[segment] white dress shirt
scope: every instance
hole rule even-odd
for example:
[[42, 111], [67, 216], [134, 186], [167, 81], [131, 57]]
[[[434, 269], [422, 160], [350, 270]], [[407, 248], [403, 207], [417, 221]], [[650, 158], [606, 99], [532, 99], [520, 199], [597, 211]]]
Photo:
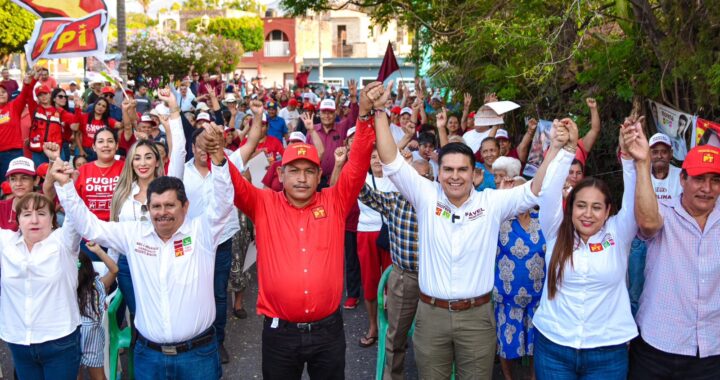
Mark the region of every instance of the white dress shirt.
[[[186, 194], [190, 203], [187, 217], [193, 219], [202, 216], [209, 206], [213, 195], [212, 189], [213, 183], [213, 173], [209, 172], [204, 178], [195, 166], [195, 157], [185, 164], [184, 176], [183, 180], [185, 187]], [[231, 213], [230, 220], [224, 227], [220, 243], [224, 242], [229, 239], [240, 230], [238, 211], [233, 207], [234, 212]], [[230, 192], [229, 196], [234, 198], [234, 192]]]
[[[546, 290], [542, 295], [540, 305], [533, 318], [533, 324], [541, 333], [556, 344], [577, 349], [585, 349], [622, 344], [639, 335], [631, 311], [626, 282], [626, 275], [631, 244], [637, 230], [634, 214], [635, 170], [633, 161], [623, 159], [624, 192], [620, 212], [607, 220], [603, 228], [584, 243], [577, 235], [572, 260], [565, 264], [562, 282], [558, 287], [554, 299], [549, 301]], [[547, 244], [545, 261], [548, 271], [556, 242], [559, 227], [563, 219], [562, 188], [575, 155], [561, 149], [560, 162], [554, 161], [549, 167], [541, 190], [539, 219]]]
[[78, 277], [77, 262], [81, 238], [73, 226], [76, 219], [66, 215], [63, 227], [56, 229], [44, 240], [34, 244], [30, 252], [20, 232], [0, 229], [0, 260], [2, 296], [0, 298], [0, 338], [5, 342], [23, 345], [37, 344], [61, 338], [73, 333], [81, 323], [77, 297]]
[[191, 219], [187, 218], [171, 238], [166, 243], [158, 236], [150, 222], [102, 222], [89, 211], [77, 194], [72, 183], [62, 186], [56, 185], [57, 194], [68, 216], [86, 221], [77, 227], [81, 235], [99, 244], [126, 254], [131, 272], [136, 295], [137, 311], [135, 319], [137, 330], [146, 338], [157, 343], [177, 343], [193, 338], [209, 328], [216, 318], [213, 285], [216, 247], [221, 243], [222, 232], [233, 211], [233, 190], [227, 164], [220, 167], [213, 165], [213, 196], [202, 217]]
[[195, 100], [195, 96], [189, 87], [188, 87], [185, 95], [183, 96], [180, 91], [181, 90], [176, 89], [174, 85], [171, 80], [170, 84], [170, 88], [176, 98], [176, 100], [181, 111], [181, 112], [185, 112], [190, 111], [193, 109], [192, 101]]
[[482, 192], [470, 191], [469, 197], [461, 207], [454, 206], [445, 195], [440, 184], [436, 182], [432, 182], [421, 176], [398, 154], [392, 163], [384, 166], [384, 172], [392, 181], [401, 193], [414, 207], [417, 212], [419, 244], [418, 256], [419, 262], [419, 287], [424, 294], [440, 299], [448, 300], [474, 298], [490, 292], [494, 284], [494, 273], [498, 234], [502, 222], [537, 205], [537, 197], [531, 192], [530, 183], [507, 190], [486, 190]]

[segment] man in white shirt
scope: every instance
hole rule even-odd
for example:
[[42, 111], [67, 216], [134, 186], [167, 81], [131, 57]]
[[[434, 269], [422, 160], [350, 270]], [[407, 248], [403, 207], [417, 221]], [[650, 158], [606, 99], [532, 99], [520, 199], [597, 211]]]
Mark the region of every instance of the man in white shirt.
[[483, 105], [474, 117], [474, 124], [475, 128], [466, 132], [463, 136], [464, 141], [472, 150], [474, 154], [479, 151], [482, 141], [487, 137], [493, 136], [495, 135], [490, 133], [497, 129], [499, 126], [504, 124], [504, 119], [491, 108]]
[[[671, 138], [662, 133], [656, 133], [649, 139], [651, 166], [651, 181], [658, 201], [668, 203], [680, 196], [682, 189], [680, 182], [681, 169], [670, 164], [673, 154]], [[640, 297], [644, 286], [645, 278], [644, 274], [647, 249], [646, 243], [642, 239], [635, 238], [632, 243], [629, 260], [628, 273], [628, 286], [633, 316], [637, 313]]]
[[169, 84], [171, 90], [175, 96], [179, 107], [182, 113], [190, 111], [193, 109], [192, 102], [196, 98], [192, 91], [189, 88], [190, 81], [189, 78], [184, 78], [182, 81], [179, 89], [175, 88], [172, 75]]
[[232, 198], [227, 195], [233, 193], [228, 166], [222, 150], [218, 150], [212, 157], [212, 196], [208, 206], [199, 218], [187, 219], [189, 205], [182, 181], [174, 177], [161, 177], [152, 181], [147, 190], [150, 221], [130, 222], [103, 222], [91, 213], [77, 193], [71, 179], [71, 170], [69, 164], [54, 165], [53, 170], [58, 197], [66, 212], [74, 220], [84, 220], [75, 227], [81, 235], [99, 244], [127, 255], [135, 291], [137, 310], [135, 322], [139, 335], [134, 349], [135, 375], [137, 379], [180, 378], [218, 379], [222, 374], [214, 325], [216, 313], [213, 297], [213, 285], [215, 254], [233, 210]]
[[287, 107], [281, 109], [278, 114], [281, 118], [285, 120], [287, 127], [290, 132], [294, 131], [297, 124], [298, 119], [300, 118], [300, 114], [297, 109], [298, 105], [298, 101], [294, 98], [289, 100]]
[[[430, 182], [418, 174], [399, 154], [390, 131], [386, 113], [374, 113], [377, 140], [376, 144], [385, 173], [407, 200], [414, 206], [418, 217], [420, 303], [417, 310], [414, 348], [420, 377], [424, 379], [445, 379], [452, 370], [453, 361], [459, 377], [478, 379], [491, 378], [496, 346], [495, 322], [492, 305], [488, 303], [493, 285], [497, 237], [501, 222], [536, 205], [537, 197], [550, 160], [545, 160], [534, 180], [525, 185], [506, 190], [490, 190], [475, 193], [473, 186], [474, 153], [469, 147], [461, 143], [449, 143], [440, 150], [438, 182]], [[375, 101], [375, 109], [380, 108], [388, 94]], [[361, 120], [369, 115], [360, 115]]]

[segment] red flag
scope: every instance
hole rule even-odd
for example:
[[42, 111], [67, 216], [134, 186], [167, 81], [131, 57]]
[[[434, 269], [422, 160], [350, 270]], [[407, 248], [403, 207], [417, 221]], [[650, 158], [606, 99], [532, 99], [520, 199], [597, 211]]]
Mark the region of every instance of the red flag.
[[107, 11], [101, 10], [79, 19], [61, 18], [40, 19], [36, 20], [35, 28], [29, 41], [25, 46], [28, 63], [32, 66], [38, 59], [49, 59], [75, 57], [94, 56], [105, 52], [107, 37]]
[[36, 21], [36, 26], [30, 39], [28, 45], [26, 45], [26, 52], [28, 55], [28, 61], [33, 62], [39, 59], [46, 50], [48, 44], [54, 36], [56, 31], [63, 25], [69, 23], [69, 21], [62, 19], [40, 19]]
[[388, 46], [380, 69], [378, 74], [377, 81], [383, 82], [393, 73], [400, 69], [394, 53], [392, 46], [390, 42], [388, 42]]
[[99, 10], [107, 11], [107, 6], [103, 0], [13, 0], [13, 2], [42, 18], [60, 17], [67, 18], [80, 18]]
[[720, 124], [715, 122], [709, 121], [701, 118], [697, 118], [696, 135], [696, 145], [711, 145], [715, 146], [720, 147]]

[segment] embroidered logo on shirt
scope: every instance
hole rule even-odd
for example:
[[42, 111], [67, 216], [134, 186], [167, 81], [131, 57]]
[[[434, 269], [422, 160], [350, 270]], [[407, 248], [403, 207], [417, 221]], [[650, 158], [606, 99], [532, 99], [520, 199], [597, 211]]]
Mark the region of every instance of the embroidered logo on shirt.
[[323, 207], [321, 206], [312, 209], [313, 215], [315, 219], [321, 219], [326, 217], [327, 216], [325, 211]]
[[174, 242], [174, 246], [175, 256], [177, 257], [184, 256], [183, 243], [183, 241], [181, 240], [177, 240], [175, 241]]
[[589, 244], [590, 251], [593, 252], [600, 252], [607, 248], [611, 248], [610, 247], [615, 245], [614, 239], [610, 233], [606, 233], [600, 243], [593, 243]]
[[484, 211], [486, 211], [482, 208], [473, 211], [465, 212], [465, 217], [470, 221], [477, 219], [483, 216], [484, 216]]
[[141, 242], [136, 242], [135, 248], [134, 249], [135, 253], [142, 255], [149, 256], [157, 256], [158, 252], [159, 252], [159, 248], [157, 247], [147, 245]]
[[440, 216], [446, 219], [451, 219], [452, 215], [448, 207], [442, 203], [438, 202], [436, 205], [436, 209], [435, 212], [436, 216]]
[[599, 243], [590, 243], [589, 246], [591, 252], [599, 252], [603, 250], [603, 245]]

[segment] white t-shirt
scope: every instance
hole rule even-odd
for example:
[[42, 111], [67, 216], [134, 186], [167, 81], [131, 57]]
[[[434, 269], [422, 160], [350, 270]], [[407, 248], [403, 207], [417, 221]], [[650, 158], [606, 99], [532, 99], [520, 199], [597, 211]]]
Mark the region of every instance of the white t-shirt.
[[[359, 232], [365, 232], [380, 231], [382, 224], [382, 217], [379, 213], [359, 201], [358, 202], [360, 212], [357, 230]], [[382, 192], [394, 192], [398, 191], [391, 181], [386, 177], [375, 177], [375, 184], [378, 190]], [[368, 173], [366, 176], [366, 184], [373, 187], [372, 174]]]
[[651, 179], [654, 191], [655, 191], [658, 201], [669, 201], [677, 197], [683, 192], [680, 183], [680, 177], [681, 169], [670, 164], [668, 174], [665, 179], [656, 179], [651, 173]]
[[463, 136], [465, 142], [473, 151], [475, 154], [479, 150], [482, 142], [489, 135], [490, 129], [483, 132], [479, 132], [473, 129], [466, 132]]
[[297, 124], [297, 120], [299, 119], [300, 115], [297, 109], [290, 111], [286, 106], [279, 111], [278, 116], [285, 120], [287, 126], [289, 131], [294, 131]]
[[393, 137], [396, 144], [399, 144], [400, 140], [404, 137], [405, 133], [402, 128], [398, 125], [391, 123], [390, 126], [391, 133]]

